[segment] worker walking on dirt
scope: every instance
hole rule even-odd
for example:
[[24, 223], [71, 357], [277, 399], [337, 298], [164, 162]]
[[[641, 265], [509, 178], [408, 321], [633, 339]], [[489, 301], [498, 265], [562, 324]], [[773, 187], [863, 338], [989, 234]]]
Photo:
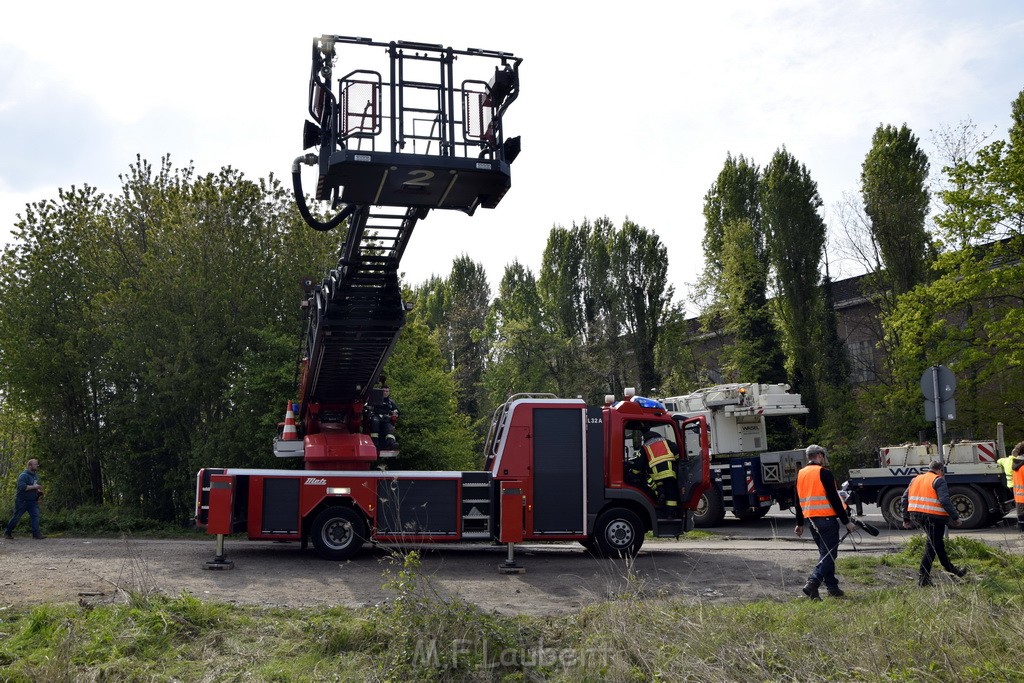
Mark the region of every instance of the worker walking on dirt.
[[819, 561], [812, 571], [802, 589], [802, 593], [813, 600], [820, 600], [819, 588], [823, 585], [831, 597], [843, 597], [845, 593], [840, 589], [835, 572], [835, 564], [840, 542], [839, 531], [841, 525], [851, 532], [855, 531], [856, 527], [849, 517], [846, 506], [840, 496], [835, 478], [826, 465], [827, 451], [820, 445], [810, 445], [804, 451], [809, 463], [799, 470], [796, 487], [796, 521], [795, 534], [802, 538], [805, 517], [810, 524], [812, 537], [819, 551]]
[[1013, 491], [1016, 507], [1016, 511], [1019, 531], [1024, 535], [1024, 441], [1020, 441], [1012, 450]]
[[946, 571], [958, 578], [965, 576], [968, 569], [955, 567], [948, 558], [944, 541], [947, 525], [957, 527], [961, 525], [958, 512], [950, 499], [944, 475], [944, 465], [941, 459], [931, 460], [928, 471], [918, 475], [914, 478], [902, 496], [901, 503], [903, 514], [903, 527], [909, 529], [915, 526], [924, 530], [926, 535], [925, 551], [919, 567], [918, 586], [932, 586], [931, 570], [934, 559], [938, 558], [941, 565]]
[[13, 540], [13, 532], [24, 514], [29, 514], [32, 537], [39, 540], [44, 538], [40, 531], [39, 520], [39, 507], [38, 502], [44, 493], [37, 474], [38, 468], [38, 460], [31, 459], [27, 462], [26, 469], [18, 477], [16, 487], [14, 514], [5, 529], [4, 537], [9, 540]]

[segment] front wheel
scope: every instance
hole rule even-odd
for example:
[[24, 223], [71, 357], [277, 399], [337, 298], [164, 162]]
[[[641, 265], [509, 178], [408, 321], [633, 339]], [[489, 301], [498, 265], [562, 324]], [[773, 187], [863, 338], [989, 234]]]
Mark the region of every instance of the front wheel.
[[950, 486], [949, 491], [950, 500], [960, 516], [962, 529], [975, 529], [984, 526], [989, 518], [988, 508], [982, 495], [974, 488], [963, 486]]
[[631, 557], [637, 555], [643, 543], [645, 531], [640, 519], [634, 512], [624, 508], [613, 508], [601, 514], [596, 521], [594, 533], [594, 540], [601, 555], [605, 557]]
[[356, 555], [361, 548], [367, 536], [366, 524], [362, 515], [351, 507], [338, 506], [325, 509], [314, 518], [311, 527], [311, 540], [318, 554], [325, 559], [337, 561], [347, 560]]
[[725, 510], [723, 498], [721, 493], [717, 486], [713, 485], [709, 489], [703, 492], [694, 513], [694, 525], [698, 528], [704, 528], [719, 526], [725, 517]]

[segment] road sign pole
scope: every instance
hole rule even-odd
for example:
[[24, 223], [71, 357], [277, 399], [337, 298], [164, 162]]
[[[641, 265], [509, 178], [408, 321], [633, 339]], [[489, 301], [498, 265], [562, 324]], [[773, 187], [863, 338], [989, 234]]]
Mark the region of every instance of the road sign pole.
[[935, 423], [937, 439], [938, 458], [945, 464], [945, 460], [943, 456], [942, 420], [941, 407], [941, 396], [939, 392], [939, 370], [938, 366], [931, 366], [932, 375], [933, 391], [935, 410]]

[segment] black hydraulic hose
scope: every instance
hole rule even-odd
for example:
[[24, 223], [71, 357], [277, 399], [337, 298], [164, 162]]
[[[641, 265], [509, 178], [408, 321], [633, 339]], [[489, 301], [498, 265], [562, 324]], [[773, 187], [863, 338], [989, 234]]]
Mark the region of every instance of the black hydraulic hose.
[[316, 157], [312, 155], [304, 155], [296, 158], [293, 162], [292, 170], [293, 188], [296, 204], [300, 214], [310, 227], [318, 231], [328, 231], [338, 226], [355, 211], [356, 205], [352, 204], [347, 205], [338, 215], [326, 222], [322, 222], [313, 217], [307, 206], [302, 189], [300, 164], [311, 161], [315, 163]]

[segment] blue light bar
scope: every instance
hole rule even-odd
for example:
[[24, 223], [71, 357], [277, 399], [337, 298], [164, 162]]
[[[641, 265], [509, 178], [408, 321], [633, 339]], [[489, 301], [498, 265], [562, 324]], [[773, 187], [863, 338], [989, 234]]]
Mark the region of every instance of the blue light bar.
[[657, 400], [639, 396], [633, 396], [630, 401], [638, 403], [644, 408], [651, 408], [655, 409], [666, 410], [664, 405]]

